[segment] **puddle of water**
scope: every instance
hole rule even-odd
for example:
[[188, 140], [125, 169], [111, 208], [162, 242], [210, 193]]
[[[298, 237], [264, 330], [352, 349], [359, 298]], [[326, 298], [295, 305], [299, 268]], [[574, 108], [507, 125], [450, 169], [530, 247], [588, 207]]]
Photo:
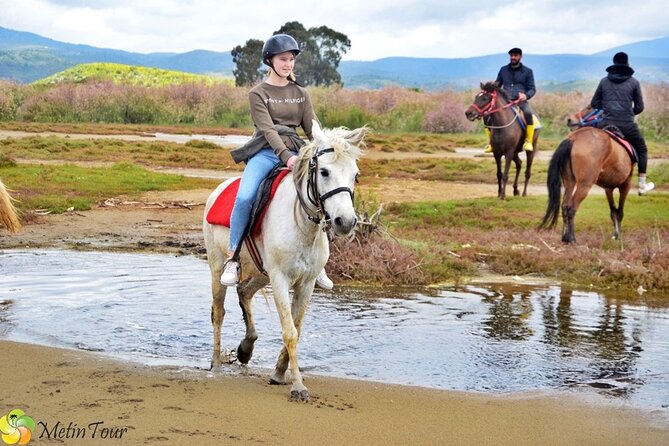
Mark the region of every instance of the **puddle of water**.
[[[640, 407], [666, 410], [669, 405], [669, 309], [666, 304], [649, 305], [642, 302], [607, 298], [595, 293], [564, 290], [559, 287], [532, 287], [505, 284], [430, 291], [431, 295], [386, 289], [376, 291], [342, 288], [333, 293], [316, 292], [305, 321], [300, 344], [301, 367], [310, 373], [466, 391], [501, 392], [590, 388]], [[150, 363], [208, 367], [212, 346], [210, 315], [209, 269], [205, 261], [192, 257], [173, 257], [162, 255], [44, 250], [9, 250], [0, 253], [0, 337], [17, 341], [103, 352], [118, 357]], [[251, 366], [271, 369], [282, 344], [278, 317], [271, 301], [267, 302], [260, 296], [254, 303], [258, 340]], [[235, 291], [228, 290], [222, 345], [233, 349], [243, 337], [244, 327]]]

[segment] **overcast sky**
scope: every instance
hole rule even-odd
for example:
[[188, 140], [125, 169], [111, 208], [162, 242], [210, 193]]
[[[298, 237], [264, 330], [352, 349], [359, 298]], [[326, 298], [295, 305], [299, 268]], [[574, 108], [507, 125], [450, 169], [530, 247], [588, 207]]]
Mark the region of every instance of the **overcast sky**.
[[541, 54], [570, 53], [589, 54], [620, 45], [669, 35], [669, 11], [664, 0], [522, 0], [481, 0], [472, 2], [464, 0], [343, 0], [311, 1], [282, 0], [270, 1], [248, 0], [62, 0], [0, 0], [0, 26], [30, 32], [61, 41], [139, 52], [182, 52], [198, 49], [228, 51], [252, 38], [264, 40], [287, 21], [298, 21], [308, 28], [324, 25], [349, 36], [352, 46], [343, 60], [373, 60], [390, 56], [441, 57], [445, 58], [468, 57], [505, 52], [511, 47], [521, 46], [525, 53]]

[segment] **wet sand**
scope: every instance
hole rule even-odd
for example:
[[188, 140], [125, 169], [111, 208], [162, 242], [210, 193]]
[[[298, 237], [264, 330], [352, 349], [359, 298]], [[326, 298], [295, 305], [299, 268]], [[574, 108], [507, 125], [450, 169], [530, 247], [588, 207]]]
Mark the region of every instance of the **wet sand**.
[[204, 370], [149, 366], [122, 362], [91, 353], [0, 341], [0, 353], [5, 360], [0, 375], [4, 387], [0, 397], [3, 413], [18, 407], [36, 420], [33, 443], [90, 444], [181, 444], [362, 445], [645, 445], [669, 444], [669, 426], [645, 413], [586, 402], [565, 394], [497, 396], [435, 390], [305, 375], [305, 383], [310, 389], [312, 401], [308, 404], [288, 402], [289, 387], [267, 385], [267, 371], [251, 369], [246, 376], [237, 371], [213, 373]]

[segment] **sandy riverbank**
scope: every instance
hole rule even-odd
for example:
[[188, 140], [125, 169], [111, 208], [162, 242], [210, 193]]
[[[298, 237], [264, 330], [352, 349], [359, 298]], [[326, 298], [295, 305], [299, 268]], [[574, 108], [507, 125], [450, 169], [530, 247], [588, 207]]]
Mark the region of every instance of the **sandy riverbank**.
[[[4, 390], [0, 397], [3, 413], [18, 407], [35, 419], [37, 425], [31, 444], [52, 443], [46, 440], [58, 421], [64, 444], [185, 444], [360, 445], [618, 445], [650, 445], [669, 444], [669, 428], [651, 420], [647, 414], [586, 403], [565, 395], [521, 395], [506, 397], [443, 391], [328, 378], [304, 375], [313, 397], [309, 404], [288, 402], [288, 387], [268, 385], [265, 372], [252, 369], [246, 377], [237, 372], [213, 374], [197, 369], [153, 367], [116, 361], [96, 354], [1, 341], [0, 353], [5, 360], [0, 374]], [[107, 435], [121, 435], [121, 439], [101, 438], [103, 428], [108, 428]], [[92, 439], [94, 423], [99, 423], [96, 437]], [[77, 432], [82, 438], [72, 438]]]

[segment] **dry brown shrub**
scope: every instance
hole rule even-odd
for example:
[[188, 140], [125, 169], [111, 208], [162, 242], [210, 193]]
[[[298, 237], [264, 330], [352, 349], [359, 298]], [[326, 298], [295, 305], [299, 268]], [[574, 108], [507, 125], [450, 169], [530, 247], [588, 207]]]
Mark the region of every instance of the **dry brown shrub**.
[[358, 282], [372, 282], [382, 284], [404, 285], [409, 284], [424, 284], [424, 275], [421, 269], [421, 261], [416, 253], [406, 248], [396, 241], [379, 233], [373, 233], [363, 238], [356, 238], [349, 240], [338, 238], [331, 245], [331, 255], [327, 267], [329, 273], [335, 277], [343, 277]]

